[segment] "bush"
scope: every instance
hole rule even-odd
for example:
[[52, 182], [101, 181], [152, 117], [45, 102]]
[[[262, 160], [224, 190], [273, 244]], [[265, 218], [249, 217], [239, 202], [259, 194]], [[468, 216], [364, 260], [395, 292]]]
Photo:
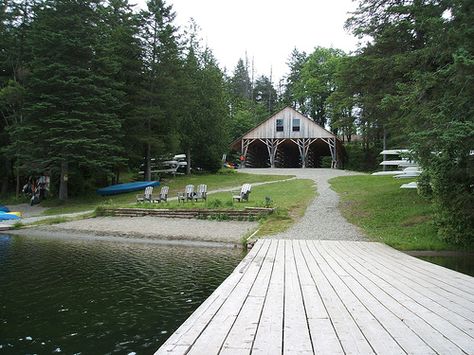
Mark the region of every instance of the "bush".
[[222, 201], [219, 199], [214, 199], [212, 200], [208, 200], [206, 204], [208, 208], [219, 208], [223, 206], [224, 205]]
[[323, 156], [321, 159], [321, 168], [331, 168], [332, 162], [332, 158], [329, 156]]
[[432, 196], [433, 207], [435, 212], [435, 221], [440, 237], [450, 243], [468, 247], [474, 245], [474, 156], [470, 153], [474, 143], [474, 123], [453, 123], [449, 126], [421, 133], [417, 136], [418, 142], [415, 146], [417, 157], [424, 171], [421, 181], [421, 187], [420, 192], [425, 196]]
[[360, 142], [356, 142], [352, 143], [345, 144], [345, 155], [343, 159], [343, 168], [348, 170], [361, 171], [365, 172], [378, 170], [381, 157], [379, 154], [382, 148], [378, 146], [373, 146], [367, 150], [363, 146]]

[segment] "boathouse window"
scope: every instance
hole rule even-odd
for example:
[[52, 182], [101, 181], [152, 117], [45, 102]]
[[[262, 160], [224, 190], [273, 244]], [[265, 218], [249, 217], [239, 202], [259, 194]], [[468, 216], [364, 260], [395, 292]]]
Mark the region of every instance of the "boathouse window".
[[300, 119], [296, 118], [294, 118], [292, 122], [293, 123], [292, 126], [292, 131], [295, 132], [299, 132], [300, 130]]
[[278, 132], [282, 132], [284, 131], [283, 120], [284, 119], [277, 119], [276, 122], [276, 131]]

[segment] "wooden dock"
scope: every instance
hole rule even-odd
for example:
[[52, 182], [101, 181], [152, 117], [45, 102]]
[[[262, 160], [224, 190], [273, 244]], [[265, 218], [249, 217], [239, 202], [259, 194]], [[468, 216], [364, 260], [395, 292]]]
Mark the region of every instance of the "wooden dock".
[[274, 240], [260, 240], [234, 271], [164, 344], [156, 354], [364, 354], [474, 354], [474, 278], [406, 255], [380, 243], [339, 241]]

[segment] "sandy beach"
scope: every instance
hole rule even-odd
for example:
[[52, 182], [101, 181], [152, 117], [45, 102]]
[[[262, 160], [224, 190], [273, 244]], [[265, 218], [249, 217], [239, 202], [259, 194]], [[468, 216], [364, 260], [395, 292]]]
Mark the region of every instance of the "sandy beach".
[[98, 217], [67, 222], [59, 224], [46, 226], [37, 226], [8, 232], [8, 233], [27, 236], [51, 236], [57, 238], [102, 238], [107, 237], [107, 239], [116, 238], [123, 240], [137, 239], [146, 240], [158, 240], [171, 241], [228, 244], [232, 246], [241, 246], [243, 237], [256, 230], [258, 226], [258, 222], [226, 221], [221, 221], [152, 217]]

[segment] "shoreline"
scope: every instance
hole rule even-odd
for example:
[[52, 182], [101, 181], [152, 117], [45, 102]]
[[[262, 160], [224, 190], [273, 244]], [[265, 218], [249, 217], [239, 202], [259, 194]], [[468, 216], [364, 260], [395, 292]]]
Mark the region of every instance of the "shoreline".
[[225, 248], [234, 249], [238, 248], [243, 249], [243, 245], [239, 244], [219, 242], [199, 240], [175, 239], [160, 238], [155, 236], [137, 235], [114, 235], [102, 233], [95, 233], [80, 231], [56, 231], [29, 228], [25, 229], [10, 230], [3, 234], [29, 238], [48, 240], [93, 241], [96, 242], [116, 242], [134, 244], [151, 244], [169, 246], [196, 247], [209, 248]]
[[258, 222], [224, 221], [154, 217], [144, 216], [146, 217], [100, 217], [77, 220], [45, 226], [33, 226], [25, 228], [3, 231], [4, 234], [59, 239], [71, 239], [113, 241], [180, 245], [236, 248], [244, 248], [244, 238], [258, 228]]

